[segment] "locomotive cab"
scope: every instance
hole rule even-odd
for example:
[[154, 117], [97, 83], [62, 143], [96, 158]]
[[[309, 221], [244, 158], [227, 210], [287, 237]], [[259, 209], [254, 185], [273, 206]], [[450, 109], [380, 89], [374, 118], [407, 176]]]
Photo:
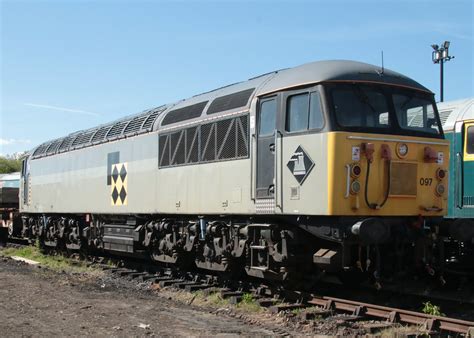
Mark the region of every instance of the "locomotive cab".
[[[308, 245], [314, 247], [313, 262], [322, 271], [344, 271], [361, 270], [379, 277], [384, 263], [387, 267], [402, 266], [401, 260], [397, 262], [384, 258], [398, 255], [407, 259], [405, 250], [413, 250], [410, 260], [420, 269], [430, 269], [435, 255], [430, 249], [441, 243], [432, 241], [440, 231], [438, 226], [447, 210], [449, 143], [444, 137], [433, 94], [422, 87], [398, 83], [389, 76], [377, 81], [362, 76], [356, 80], [335, 80], [323, 81], [315, 85], [272, 93], [260, 98], [257, 112], [255, 178], [255, 196], [257, 213], [283, 214], [286, 221], [319, 239]], [[255, 271], [256, 276], [263, 275]]]

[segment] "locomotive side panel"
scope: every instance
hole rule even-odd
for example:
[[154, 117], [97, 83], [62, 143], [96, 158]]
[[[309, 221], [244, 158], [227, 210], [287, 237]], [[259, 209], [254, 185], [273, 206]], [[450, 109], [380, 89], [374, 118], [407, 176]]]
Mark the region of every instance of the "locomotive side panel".
[[283, 213], [291, 215], [328, 215], [328, 196], [326, 192], [328, 191], [328, 168], [327, 164], [328, 156], [328, 133], [314, 133], [295, 136], [287, 136], [282, 139], [283, 146], [282, 153], [282, 159], [277, 167], [281, 170], [282, 182], [277, 182], [277, 184], [282, 184]]
[[250, 214], [254, 213], [253, 203], [250, 198], [250, 159], [237, 160], [159, 169], [158, 180], [161, 192], [157, 197], [157, 203], [160, 207], [160, 212], [167, 214], [192, 214], [196, 215], [213, 214]]
[[[102, 213], [108, 214], [115, 213], [148, 213], [158, 211], [156, 200], [156, 195], [160, 189], [156, 186], [157, 166], [157, 134], [149, 134], [119, 141], [112, 142], [60, 154], [53, 156], [30, 160], [30, 177], [29, 184], [30, 203], [22, 206], [22, 211], [29, 213]], [[113, 192], [117, 188], [117, 195]]]

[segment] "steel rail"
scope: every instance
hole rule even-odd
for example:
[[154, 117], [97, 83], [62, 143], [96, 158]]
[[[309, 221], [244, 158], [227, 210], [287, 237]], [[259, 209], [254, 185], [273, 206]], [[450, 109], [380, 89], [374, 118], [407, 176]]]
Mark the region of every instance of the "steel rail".
[[365, 316], [385, 319], [389, 322], [393, 323], [397, 322], [407, 324], [424, 326], [429, 331], [446, 331], [464, 334], [470, 336], [474, 336], [474, 322], [451, 318], [431, 315], [423, 313], [395, 308], [388, 307], [366, 303], [325, 296], [315, 296], [306, 303], [318, 306], [328, 310], [337, 310], [351, 313], [356, 316]]

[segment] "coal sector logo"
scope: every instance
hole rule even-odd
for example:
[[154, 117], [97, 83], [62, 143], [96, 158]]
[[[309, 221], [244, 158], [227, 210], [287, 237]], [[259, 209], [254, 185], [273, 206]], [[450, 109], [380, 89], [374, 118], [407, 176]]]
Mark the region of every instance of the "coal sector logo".
[[127, 174], [127, 162], [114, 164], [112, 166], [111, 178], [112, 180], [111, 189], [111, 205], [118, 206], [127, 205], [127, 181], [128, 183]]

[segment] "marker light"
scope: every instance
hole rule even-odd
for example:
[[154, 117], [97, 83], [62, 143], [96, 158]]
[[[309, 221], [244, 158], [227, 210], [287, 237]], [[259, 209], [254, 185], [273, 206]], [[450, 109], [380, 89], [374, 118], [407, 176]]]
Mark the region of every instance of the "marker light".
[[399, 143], [396, 148], [396, 152], [398, 156], [398, 157], [403, 158], [408, 154], [408, 148], [407, 144], [403, 143]]
[[356, 180], [351, 183], [351, 193], [354, 194], [358, 194], [360, 191], [361, 187], [360, 183]]
[[351, 166], [351, 176], [354, 178], [356, 178], [360, 176], [361, 172], [361, 167], [357, 164], [355, 164]]
[[446, 176], [446, 171], [441, 168], [438, 168], [436, 172], [436, 176], [439, 180], [443, 180]]
[[445, 192], [445, 186], [441, 183], [439, 183], [436, 187], [436, 193], [438, 196], [442, 196]]

